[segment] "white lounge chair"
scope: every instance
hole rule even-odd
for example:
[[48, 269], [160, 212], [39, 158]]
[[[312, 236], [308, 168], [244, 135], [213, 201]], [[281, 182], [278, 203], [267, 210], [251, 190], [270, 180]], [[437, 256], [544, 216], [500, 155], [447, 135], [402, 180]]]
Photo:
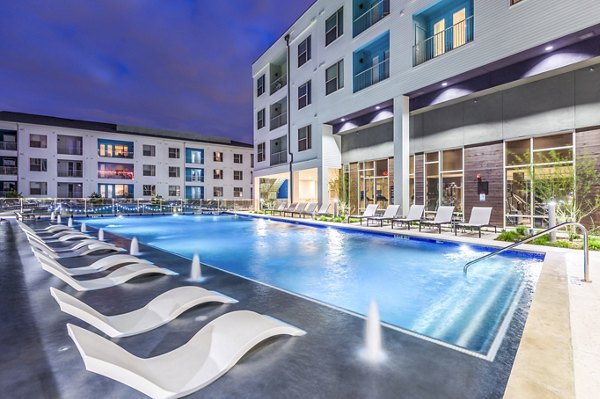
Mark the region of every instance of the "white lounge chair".
[[78, 291], [88, 291], [107, 288], [122, 284], [136, 277], [147, 274], [177, 275], [178, 274], [170, 270], [145, 263], [138, 263], [125, 265], [105, 276], [97, 279], [80, 281], [75, 279], [61, 269], [47, 263], [41, 263], [43, 269], [57, 277]]
[[392, 230], [394, 227], [394, 223], [399, 223], [400, 225], [407, 224], [409, 231], [411, 222], [417, 222], [421, 221], [423, 215], [424, 209], [424, 205], [411, 205], [408, 214], [405, 218], [394, 218], [392, 221]]
[[419, 222], [419, 231], [421, 231], [422, 226], [437, 226], [441, 235], [441, 231], [442, 225], [447, 224], [452, 224], [452, 218], [454, 210], [454, 206], [440, 206], [437, 210], [436, 215], [434, 220], [423, 220]]
[[103, 251], [120, 252], [126, 252], [126, 250], [115, 245], [94, 239], [89, 239], [83, 240], [70, 247], [66, 247], [54, 248], [39, 240], [34, 237], [28, 237], [31, 246], [45, 253], [52, 258], [61, 258], [81, 256]]
[[303, 218], [308, 215], [308, 216], [312, 216], [314, 213], [318, 205], [317, 203], [309, 203], [303, 211], [299, 212], [294, 212], [294, 214], [298, 214], [298, 215], [303, 217]]
[[379, 216], [367, 217], [367, 225], [368, 227], [370, 221], [380, 222], [380, 227], [384, 227], [383, 226], [384, 221], [388, 221], [390, 222], [395, 218], [397, 217], [399, 212], [400, 212], [400, 205], [389, 205], [382, 216]]
[[78, 299], [55, 288], [50, 288], [51, 294], [58, 303], [62, 311], [88, 323], [112, 338], [131, 336], [152, 330], [170, 322], [186, 311], [201, 304], [214, 302], [223, 303], [236, 303], [236, 300], [217, 292], [194, 286], [183, 286], [168, 291], [156, 297], [143, 307], [133, 311], [121, 314], [110, 316], [103, 315]]
[[328, 211], [330, 204], [329, 202], [324, 202], [319, 209], [314, 215], [317, 216], [326, 216], [331, 214]]
[[301, 213], [305, 209], [307, 204], [305, 203], [298, 203], [298, 205], [293, 210], [289, 211], [287, 210], [283, 212], [283, 216], [285, 217], [289, 212], [291, 218], [295, 214]]
[[38, 232], [42, 232], [55, 233], [59, 231], [66, 230], [71, 230], [73, 229], [65, 225], [58, 224], [56, 225], [52, 225], [45, 228], [36, 230]]
[[34, 248], [34, 254], [40, 263], [47, 263], [61, 269], [70, 276], [80, 276], [101, 272], [117, 266], [135, 263], [140, 263], [153, 264], [149, 261], [135, 256], [126, 254], [120, 254], [110, 255], [98, 260], [87, 266], [68, 268], [60, 264], [57, 260]]
[[276, 209], [267, 209], [266, 208], [265, 213], [269, 213], [269, 212], [273, 214], [276, 212], [282, 213], [286, 208], [286, 204], [285, 203], [281, 203]]
[[479, 234], [479, 238], [481, 238], [481, 227], [494, 227], [495, 234], [497, 231], [497, 226], [490, 224], [491, 215], [493, 207], [473, 207], [471, 213], [470, 218], [468, 223], [457, 223], [455, 226], [455, 235], [457, 235], [458, 227], [467, 228], [471, 230], [477, 229]]
[[69, 241], [78, 240], [82, 240], [91, 238], [92, 237], [88, 235], [80, 232], [76, 232], [70, 233], [62, 235], [57, 238], [53, 239], [43, 239], [48, 243], [63, 243]]
[[298, 336], [305, 335], [304, 331], [276, 319], [246, 310], [228, 313], [213, 320], [204, 327], [185, 344], [170, 352], [150, 358], [138, 358], [114, 343], [92, 332], [67, 323], [68, 333], [75, 343], [82, 357], [87, 370], [113, 379], [129, 386], [153, 398], [178, 398], [192, 393], [208, 385], [226, 373], [251, 349], [259, 343], [271, 337], [283, 334]]
[[369, 204], [362, 215], [352, 215], [347, 217], [347, 221], [349, 224], [350, 218], [358, 218], [360, 221], [361, 226], [362, 224], [362, 220], [370, 217], [374, 217], [378, 208], [378, 204]]

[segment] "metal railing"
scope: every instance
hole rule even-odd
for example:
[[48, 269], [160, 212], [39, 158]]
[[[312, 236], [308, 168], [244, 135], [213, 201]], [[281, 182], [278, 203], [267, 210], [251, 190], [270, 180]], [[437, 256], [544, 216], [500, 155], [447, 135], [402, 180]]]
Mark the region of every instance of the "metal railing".
[[589, 261], [588, 238], [588, 234], [586, 229], [582, 224], [575, 222], [564, 222], [535, 234], [524, 239], [490, 253], [466, 263], [463, 268], [463, 272], [466, 274], [470, 266], [481, 261], [489, 258], [516, 247], [532, 240], [569, 225], [575, 226], [580, 229], [583, 235], [583, 241], [584, 260], [583, 264], [584, 268], [584, 282], [591, 282], [589, 275]]
[[17, 150], [17, 144], [16, 142], [6, 141], [0, 141], [0, 150], [4, 150], [15, 151]]
[[129, 159], [133, 159], [134, 155], [134, 151], [126, 151], [110, 154], [106, 151], [103, 155], [99, 149], [98, 152], [98, 156], [106, 158], [116, 158]]
[[389, 59], [386, 59], [380, 62], [361, 72], [354, 76], [354, 93], [379, 82], [388, 78], [389, 78]]
[[460, 47], [473, 40], [473, 15], [464, 20], [418, 43], [413, 46], [413, 65], [415, 66], [441, 55], [454, 49]]
[[270, 155], [270, 165], [272, 166], [285, 163], [287, 162], [287, 150], [283, 150], [278, 152], [272, 153]]
[[82, 215], [91, 216], [96, 215], [143, 214], [182, 213], [198, 213], [216, 211], [245, 211], [254, 209], [254, 200], [241, 198], [225, 199], [218, 198], [214, 199], [199, 200], [179, 198], [175, 199], [156, 199], [152, 200], [146, 199], [121, 198], [117, 199], [97, 198], [0, 198], [0, 215], [4, 217], [13, 215], [17, 211], [36, 216], [48, 216], [53, 211], [65, 215]]
[[11, 166], [0, 166], [0, 175], [17, 175], [18, 169], [17, 167]]
[[283, 75], [276, 79], [275, 81], [271, 82], [270, 88], [270, 92], [271, 96], [273, 94], [282, 88], [286, 86], [287, 82], [287, 74], [283, 74]]
[[287, 112], [282, 112], [282, 113], [271, 118], [270, 123], [270, 130], [273, 130], [279, 127], [283, 126], [287, 124]]
[[60, 171], [60, 169], [57, 173], [57, 177], [82, 177], [83, 173], [81, 170], [70, 170]]
[[376, 2], [367, 10], [359, 16], [353, 21], [353, 35], [354, 37], [358, 35], [364, 31], [389, 14], [390, 11], [389, 0], [381, 0]]

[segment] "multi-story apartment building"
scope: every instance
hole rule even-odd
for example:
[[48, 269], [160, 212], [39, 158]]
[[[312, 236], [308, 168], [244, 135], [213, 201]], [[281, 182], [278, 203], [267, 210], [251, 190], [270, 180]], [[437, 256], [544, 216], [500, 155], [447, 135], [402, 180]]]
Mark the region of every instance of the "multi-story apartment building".
[[252, 198], [252, 145], [233, 141], [227, 138], [161, 130], [9, 112], [0, 112], [0, 198], [5, 196], [7, 191], [16, 190], [27, 197], [84, 198], [96, 193], [104, 198], [125, 198], [148, 199], [159, 196], [165, 199], [217, 199]]
[[[562, 1], [532, 0], [318, 0], [253, 64], [254, 100], [255, 186], [262, 196], [290, 197], [294, 201], [328, 201], [343, 195], [354, 212], [362, 210], [368, 203], [401, 204], [405, 212], [411, 203], [425, 204], [428, 213], [440, 206], [452, 204], [468, 218], [471, 206], [493, 206], [492, 221], [499, 225], [542, 225], [546, 222], [538, 199], [530, 191], [532, 173], [561, 166], [572, 172], [576, 154], [600, 152], [600, 9], [597, 0]], [[555, 166], [547, 158], [550, 152], [563, 156]]]

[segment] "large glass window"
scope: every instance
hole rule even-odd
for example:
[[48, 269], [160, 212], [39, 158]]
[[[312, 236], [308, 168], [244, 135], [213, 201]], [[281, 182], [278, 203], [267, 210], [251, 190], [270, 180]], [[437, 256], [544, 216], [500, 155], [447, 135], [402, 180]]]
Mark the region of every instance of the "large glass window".
[[[390, 193], [389, 184], [389, 164], [388, 159], [379, 159], [381, 160], [367, 161], [358, 163], [358, 188], [359, 192], [358, 199], [358, 208], [361, 210], [365, 209], [368, 204], [378, 204], [380, 208], [386, 208], [389, 204]], [[352, 186], [350, 189], [353, 190]]]
[[155, 145], [150, 145], [144, 144], [143, 147], [143, 156], [145, 156], [154, 157], [156, 153], [156, 149]]
[[454, 206], [456, 213], [462, 213], [463, 209], [463, 148], [427, 153], [425, 155], [425, 212], [435, 213], [439, 206]]
[[143, 165], [143, 176], [156, 176], [156, 169], [155, 165]]
[[312, 126], [310, 125], [306, 125], [308, 126], [303, 127], [298, 130], [298, 150], [299, 152], [304, 151], [310, 149], [312, 145], [312, 141], [311, 134]]
[[47, 136], [45, 135], [35, 134], [31, 134], [30, 137], [30, 147], [33, 148], [47, 148]]
[[264, 108], [257, 112], [257, 129], [260, 129], [264, 127], [266, 122], [265, 119], [265, 108]]
[[98, 152], [99, 156], [105, 157], [128, 158], [133, 158], [134, 154], [134, 143], [130, 142], [116, 141], [112, 140], [98, 139]]
[[30, 195], [47, 195], [47, 182], [30, 182]]
[[201, 164], [205, 163], [204, 162], [204, 150], [202, 149], [198, 149], [186, 148], [186, 163]]
[[541, 229], [547, 227], [547, 214], [546, 203], [553, 198], [560, 205], [569, 203], [573, 201], [574, 169], [573, 133], [562, 134], [511, 141], [505, 143], [505, 175], [506, 193], [505, 198], [506, 226], [513, 226], [522, 225]]
[[302, 109], [306, 106], [311, 104], [311, 82], [310, 80], [305, 83], [299, 86], [298, 89], [298, 109]]
[[46, 172], [47, 170], [47, 159], [43, 158], [30, 158], [30, 171]]
[[262, 74], [257, 80], [257, 97], [261, 95], [265, 92], [265, 74]]
[[265, 161], [265, 143], [259, 143], [257, 147], [257, 162], [261, 162]]

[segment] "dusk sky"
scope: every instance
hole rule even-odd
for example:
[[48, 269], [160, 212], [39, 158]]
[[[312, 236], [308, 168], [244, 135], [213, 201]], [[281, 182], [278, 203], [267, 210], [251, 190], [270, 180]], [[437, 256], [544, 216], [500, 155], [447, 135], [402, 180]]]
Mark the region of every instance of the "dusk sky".
[[313, 0], [233, 0], [219, 1], [197, 0], [51, 0], [2, 1], [0, 17], [0, 52], [2, 59], [0, 66], [0, 110], [176, 130], [223, 136], [247, 142], [252, 141], [252, 92], [251, 63], [265, 50], [312, 4]]

